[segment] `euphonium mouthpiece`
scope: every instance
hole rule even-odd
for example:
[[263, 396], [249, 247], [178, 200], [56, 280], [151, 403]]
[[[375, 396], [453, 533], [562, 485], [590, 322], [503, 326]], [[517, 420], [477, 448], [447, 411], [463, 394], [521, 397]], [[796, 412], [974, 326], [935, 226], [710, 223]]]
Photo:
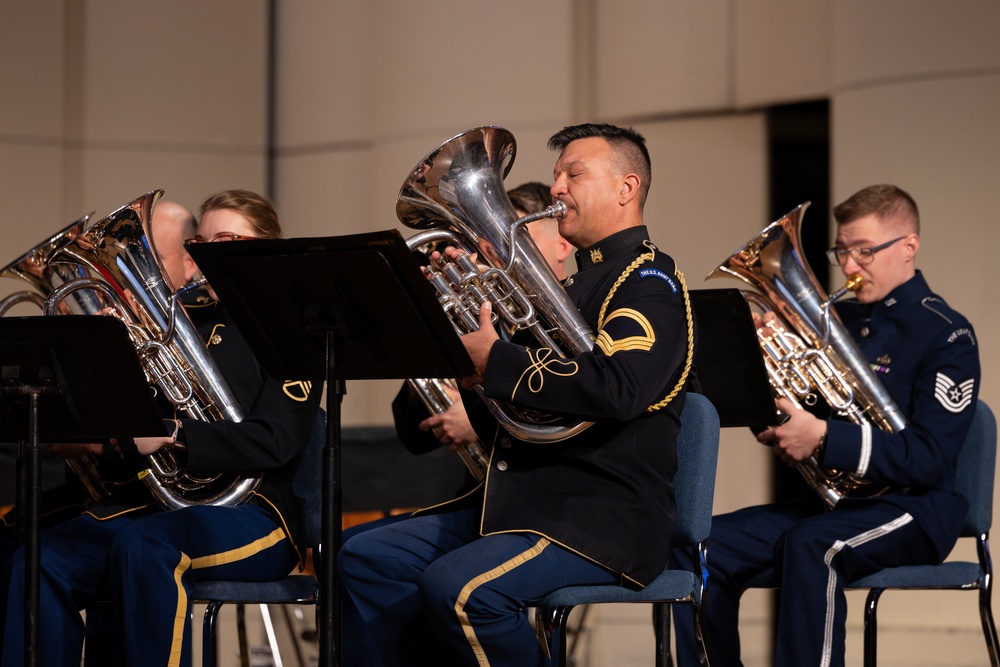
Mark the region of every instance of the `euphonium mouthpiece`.
[[845, 289], [851, 291], [856, 292], [862, 288], [864, 284], [864, 278], [859, 274], [855, 273], [848, 276], [845, 285]]

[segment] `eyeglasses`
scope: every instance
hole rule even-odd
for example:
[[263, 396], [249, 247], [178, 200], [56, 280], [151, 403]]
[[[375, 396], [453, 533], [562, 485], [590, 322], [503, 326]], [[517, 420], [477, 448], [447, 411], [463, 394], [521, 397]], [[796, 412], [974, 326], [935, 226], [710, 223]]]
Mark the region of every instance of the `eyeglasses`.
[[865, 247], [846, 249], [832, 248], [826, 251], [826, 255], [830, 264], [834, 266], [842, 266], [846, 264], [848, 255], [860, 266], [864, 266], [870, 264], [874, 259], [874, 254], [888, 247], [901, 240], [907, 236], [901, 236], [887, 242], [874, 247]]
[[228, 232], [221, 232], [211, 239], [207, 240], [196, 237], [187, 239], [185, 240], [184, 244], [193, 244], [209, 242], [222, 242], [239, 240], [252, 239], [256, 238], [256, 237]]

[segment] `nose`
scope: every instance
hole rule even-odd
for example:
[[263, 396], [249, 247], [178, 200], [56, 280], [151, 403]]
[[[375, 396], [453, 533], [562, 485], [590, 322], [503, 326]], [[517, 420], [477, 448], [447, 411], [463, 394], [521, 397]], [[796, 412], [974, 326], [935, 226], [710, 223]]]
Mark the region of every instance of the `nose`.
[[561, 177], [557, 177], [554, 182], [550, 189], [550, 193], [554, 201], [559, 199], [559, 194], [565, 194], [566, 190], [564, 184], [564, 179]]
[[856, 261], [853, 255], [848, 255], [845, 260], [841, 265], [841, 268], [844, 274], [847, 275], [860, 272], [863, 267]]

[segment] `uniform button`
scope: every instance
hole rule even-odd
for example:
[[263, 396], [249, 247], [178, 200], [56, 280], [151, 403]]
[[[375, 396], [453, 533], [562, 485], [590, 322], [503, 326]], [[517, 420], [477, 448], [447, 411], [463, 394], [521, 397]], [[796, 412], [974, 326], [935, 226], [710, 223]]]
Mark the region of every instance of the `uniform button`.
[[500, 441], [500, 446], [505, 449], [509, 449], [512, 445], [512, 444], [509, 438], [502, 438]]
[[506, 461], [500, 460], [497, 464], [497, 468], [501, 471], [506, 471], [508, 467], [508, 465]]
[[870, 333], [870, 329], [867, 327], [863, 327], [860, 333], [862, 338], [866, 338], [868, 337]]

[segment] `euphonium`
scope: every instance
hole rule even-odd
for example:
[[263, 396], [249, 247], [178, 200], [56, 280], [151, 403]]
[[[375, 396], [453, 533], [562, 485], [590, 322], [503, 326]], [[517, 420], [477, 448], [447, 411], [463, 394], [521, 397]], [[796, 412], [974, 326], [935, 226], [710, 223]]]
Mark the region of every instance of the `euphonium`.
[[[207, 421], [226, 419], [236, 422], [243, 420], [243, 412], [208, 352], [198, 332], [178, 300], [181, 290], [175, 293], [166, 285], [161, 267], [150, 248], [150, 227], [153, 207], [164, 191], [158, 190], [146, 194], [94, 224], [59, 251], [53, 261], [74, 262], [88, 269], [89, 276], [72, 279], [54, 290], [45, 301], [45, 314], [53, 315], [66, 297], [81, 290], [90, 290], [101, 294], [112, 306], [112, 313], [125, 323], [148, 379], [185, 416]], [[183, 470], [170, 448], [166, 447], [149, 456], [150, 467], [143, 479], [162, 506], [172, 509], [194, 505], [235, 505], [246, 500], [259, 484], [260, 477], [238, 477], [227, 479], [220, 475], [190, 473]]]
[[[56, 287], [76, 278], [86, 275], [84, 267], [74, 264], [66, 264], [53, 261], [58, 252], [83, 232], [91, 215], [87, 215], [33, 247], [5, 267], [0, 270], [0, 277], [14, 278], [27, 282], [32, 288], [13, 293], [0, 302], [0, 317], [5, 316], [10, 309], [20, 303], [32, 303], [44, 310], [45, 300]], [[76, 476], [82, 488], [92, 502], [107, 495], [107, 489], [97, 470], [97, 465], [93, 456], [88, 454], [65, 460], [66, 464]], [[64, 311], [89, 315], [98, 313], [104, 305], [98, 296], [89, 292], [75, 293], [73, 303], [64, 305]]]
[[[414, 167], [398, 194], [396, 210], [398, 218], [409, 227], [426, 230], [406, 240], [411, 251], [431, 243], [445, 243], [478, 255], [478, 262], [489, 267], [482, 271], [468, 256], [428, 269], [428, 278], [437, 291], [439, 301], [460, 335], [478, 328], [479, 306], [486, 300], [492, 301], [494, 316], [513, 328], [530, 330], [540, 344], [568, 357], [593, 349], [593, 332], [563, 289], [529, 235], [525, 223], [547, 217], [560, 217], [566, 213], [562, 202], [519, 220], [502, 184], [517, 151], [513, 135], [500, 127], [482, 127], [467, 131], [443, 143]], [[505, 429], [521, 440], [532, 442], [557, 442], [573, 436], [590, 426], [590, 422], [565, 423], [553, 416], [526, 411], [485, 396], [480, 385], [476, 390]], [[557, 337], [565, 351], [554, 341]]]
[[[772, 334], [757, 330], [771, 384], [776, 393], [790, 400], [797, 406], [814, 404], [821, 395], [835, 412], [857, 424], [868, 422], [883, 430], [897, 432], [905, 428], [906, 420], [833, 310], [832, 304], [849, 290], [859, 290], [863, 279], [856, 275], [850, 277], [846, 286], [828, 298], [804, 260], [799, 240], [801, 219], [810, 202], [806, 202], [770, 225], [712, 272], [708, 278], [726, 275], [737, 277], [758, 291], [746, 293], [749, 300], [763, 310], [773, 312], [778, 320], [771, 328]], [[822, 468], [813, 456], [796, 466], [807, 481], [831, 509], [842, 498], [871, 483], [856, 474]], [[875, 495], [886, 490], [864, 489], [865, 495]]]

